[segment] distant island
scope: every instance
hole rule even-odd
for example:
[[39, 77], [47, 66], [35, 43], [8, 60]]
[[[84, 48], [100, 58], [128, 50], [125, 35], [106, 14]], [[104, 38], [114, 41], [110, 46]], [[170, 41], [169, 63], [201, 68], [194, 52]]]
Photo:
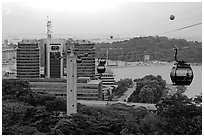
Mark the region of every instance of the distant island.
[[118, 42], [108, 43], [97, 43], [95, 44], [96, 50], [96, 54], [98, 58], [107, 58], [107, 51], [108, 53], [108, 59], [113, 60], [117, 60], [129, 62], [135, 62], [144, 61], [144, 55], [149, 55], [149, 60], [152, 61], [159, 61], [170, 62], [174, 61], [174, 56], [175, 50], [174, 52], [175, 45], [180, 49], [181, 49], [178, 53], [178, 58], [179, 60], [183, 60], [190, 63], [202, 63], [202, 42], [194, 41], [188, 41], [184, 39], [170, 39], [166, 37], [152, 36], [148, 36], [146, 37], [136, 37], [131, 39]]

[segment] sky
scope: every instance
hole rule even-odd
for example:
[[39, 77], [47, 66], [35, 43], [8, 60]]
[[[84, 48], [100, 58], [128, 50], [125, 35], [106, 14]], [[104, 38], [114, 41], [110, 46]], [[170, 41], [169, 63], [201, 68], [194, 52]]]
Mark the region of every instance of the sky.
[[[144, 36], [165, 36], [171, 38], [179, 38], [196, 41], [202, 41], [202, 2], [136, 2], [131, 0], [127, 2], [123, 1], [107, 0], [52, 0], [3, 0], [2, 5], [2, 29], [3, 39], [8, 38], [46, 38], [46, 25], [48, 18], [52, 23], [53, 38], [64, 37], [66, 38], [71, 37], [75, 39], [110, 39], [110, 36], [113, 36], [113, 40], [130, 38]], [[169, 19], [170, 15], [174, 15], [176, 19], [172, 20]]]

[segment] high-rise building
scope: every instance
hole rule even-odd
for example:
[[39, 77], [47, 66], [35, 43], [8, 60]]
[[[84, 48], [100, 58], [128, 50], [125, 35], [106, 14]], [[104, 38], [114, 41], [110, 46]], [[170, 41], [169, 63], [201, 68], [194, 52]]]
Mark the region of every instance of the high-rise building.
[[78, 51], [77, 50], [77, 55], [82, 55], [81, 60], [82, 58], [82, 62], [81, 63], [77, 63], [77, 77], [95, 77], [95, 50], [94, 43], [89, 42], [91, 41], [82, 40], [78, 40], [74, 42], [74, 49], [75, 47]]
[[63, 39], [46, 39], [45, 45], [44, 48], [45, 46], [44, 52], [45, 50], [44, 57], [44, 64], [45, 62], [44, 69], [45, 77], [50, 78], [63, 78], [64, 70], [63, 59], [60, 59], [61, 56], [65, 46], [65, 40]]
[[18, 43], [17, 52], [17, 78], [39, 78], [40, 74], [40, 67], [39, 50], [38, 41], [36, 40], [22, 40], [22, 41]]

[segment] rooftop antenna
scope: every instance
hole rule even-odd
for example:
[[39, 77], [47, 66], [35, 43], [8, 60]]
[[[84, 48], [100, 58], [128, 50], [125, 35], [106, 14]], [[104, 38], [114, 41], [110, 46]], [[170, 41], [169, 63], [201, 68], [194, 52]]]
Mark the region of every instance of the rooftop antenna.
[[52, 30], [51, 32], [52, 25], [51, 20], [50, 22], [48, 15], [47, 17], [47, 39], [51, 39], [52, 37]]

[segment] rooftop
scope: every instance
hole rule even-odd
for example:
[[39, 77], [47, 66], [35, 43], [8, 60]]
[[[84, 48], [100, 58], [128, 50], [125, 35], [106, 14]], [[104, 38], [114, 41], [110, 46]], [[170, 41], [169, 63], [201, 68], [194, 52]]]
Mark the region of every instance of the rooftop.
[[102, 81], [99, 80], [91, 80], [86, 84], [98, 84]]
[[21, 41], [17, 43], [21, 44], [38, 44], [38, 40], [34, 39], [24, 39]]
[[77, 40], [75, 41], [74, 42], [74, 43], [81, 44], [95, 44], [93, 43], [88, 40]]

